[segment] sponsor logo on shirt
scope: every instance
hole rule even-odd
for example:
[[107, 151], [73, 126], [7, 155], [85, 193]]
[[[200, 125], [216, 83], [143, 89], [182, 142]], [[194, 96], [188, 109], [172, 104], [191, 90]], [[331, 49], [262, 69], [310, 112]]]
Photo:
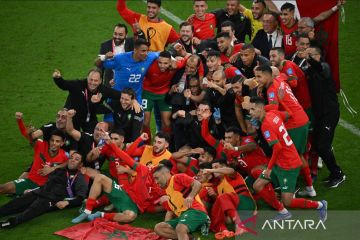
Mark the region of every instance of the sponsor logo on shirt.
[[293, 72], [292, 68], [288, 68], [290, 69], [287, 69], [287, 73], [288, 75], [292, 75], [293, 73]]
[[274, 92], [270, 92], [269, 94], [269, 98], [274, 98], [275, 97], [275, 93]]
[[270, 132], [268, 130], [264, 132], [265, 139], [266, 138], [270, 138]]

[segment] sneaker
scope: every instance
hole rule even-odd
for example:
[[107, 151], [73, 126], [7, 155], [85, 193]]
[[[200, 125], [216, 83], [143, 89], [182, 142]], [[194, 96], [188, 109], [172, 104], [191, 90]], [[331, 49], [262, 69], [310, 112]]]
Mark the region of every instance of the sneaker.
[[95, 220], [96, 218], [100, 218], [102, 214], [100, 211], [98, 211], [92, 214], [89, 214], [87, 217], [88, 220], [91, 221]]
[[323, 168], [323, 161], [321, 157], [319, 157], [318, 160], [318, 164], [317, 164], [319, 169]]
[[271, 219], [269, 220], [273, 222], [275, 221], [279, 221], [283, 220], [290, 219], [292, 216], [291, 212], [288, 211], [287, 213], [283, 214], [279, 212], [278, 213], [278, 214]]
[[316, 197], [316, 191], [313, 189], [309, 191], [310, 190], [304, 189], [303, 191], [299, 191], [298, 194], [298, 196], [303, 197]]
[[104, 210], [106, 212], [110, 212], [115, 209], [114, 205], [112, 204], [110, 204], [106, 206], [105, 205]]
[[70, 221], [74, 224], [77, 224], [87, 219], [89, 214], [87, 214], [84, 212], [82, 212], [79, 216], [71, 220], [73, 221]]
[[4, 220], [6, 221], [1, 221], [0, 224], [0, 229], [5, 228], [11, 228], [12, 226], [10, 221], [8, 220]]
[[339, 185], [340, 184], [345, 181], [346, 177], [345, 175], [341, 175], [341, 176], [329, 179], [329, 181], [327, 183], [327, 187], [332, 188], [337, 188]]
[[319, 212], [320, 219], [323, 223], [324, 222], [327, 220], [327, 209], [328, 205], [326, 200], [321, 200], [321, 202], [323, 205], [323, 207], [319, 209], [318, 208]]

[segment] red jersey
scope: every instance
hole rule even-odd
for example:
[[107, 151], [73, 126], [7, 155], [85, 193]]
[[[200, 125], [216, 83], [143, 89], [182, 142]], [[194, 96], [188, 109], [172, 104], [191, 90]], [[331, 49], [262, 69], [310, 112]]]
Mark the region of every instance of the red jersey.
[[48, 179], [48, 175], [46, 176], [42, 176], [38, 174], [38, 170], [42, 169], [44, 164], [52, 167], [55, 166], [59, 165], [67, 161], [68, 159], [64, 150], [60, 149], [57, 155], [53, 157], [52, 158], [49, 154], [49, 146], [48, 142], [40, 140], [36, 140], [34, 147], [34, 152], [33, 163], [30, 171], [27, 178], [34, 182], [35, 183], [40, 186], [44, 185]]
[[[239, 165], [243, 168], [248, 175], [251, 175], [251, 170], [256, 167], [260, 165], [267, 165], [269, 161], [269, 160], [265, 155], [261, 148], [258, 146], [256, 146], [256, 149], [252, 151], [245, 152], [241, 152], [240, 156], [241, 156], [238, 161]], [[253, 137], [251, 136], [246, 136], [241, 138], [241, 146], [247, 145], [252, 143], [257, 145]]]
[[236, 172], [232, 175], [225, 175], [221, 181], [220, 181], [216, 187], [217, 192], [219, 195], [234, 192], [238, 194], [244, 195], [252, 198], [252, 196], [247, 186], [245, 181], [241, 175], [237, 172]]
[[289, 28], [285, 26], [280, 17], [279, 22], [280, 20], [280, 26], [284, 34], [283, 35], [283, 43], [285, 50], [285, 55], [291, 55], [295, 53], [296, 51], [296, 41], [297, 39], [294, 33], [297, 30], [298, 26], [298, 22], [297, 22], [290, 28]]
[[[186, 169], [183, 173], [187, 174], [188, 176], [192, 177], [196, 176], [199, 171], [199, 163], [198, 159], [190, 157], [187, 157], [187, 161], [186, 163], [182, 163], [185, 165]], [[171, 172], [173, 175], [178, 173], [182, 173], [178, 170], [177, 164], [180, 164], [176, 160], [171, 157], [169, 160], [173, 165]]]
[[194, 15], [188, 19], [188, 21], [194, 28], [194, 37], [196, 37], [200, 39], [200, 40], [213, 39], [215, 36], [216, 21], [216, 17], [214, 14], [210, 13], [206, 13], [205, 15], [205, 19], [203, 20], [198, 19], [195, 15]]
[[145, 208], [150, 205], [150, 195], [147, 186], [148, 179], [150, 175], [150, 172], [147, 166], [134, 161], [129, 155], [120, 149], [114, 144], [106, 145], [110, 147], [114, 154], [116, 156], [122, 160], [132, 169], [136, 171], [136, 175], [132, 177], [124, 178], [118, 178], [119, 183], [125, 190], [134, 203], [136, 204], [140, 211], [140, 212], [144, 212]]
[[236, 44], [233, 46], [233, 50], [229, 56], [228, 56], [224, 53], [222, 53], [220, 54], [221, 64], [229, 63], [230, 60], [229, 59], [230, 57], [239, 52], [240, 52], [241, 48], [242, 48], [243, 44]]
[[[168, 183], [168, 185], [165, 190], [167, 194], [170, 198], [165, 205], [166, 210], [175, 212], [174, 213], [178, 216], [183, 212], [188, 209], [184, 206], [184, 201], [191, 191], [191, 185], [195, 179], [183, 173], [180, 174], [176, 174], [172, 176]], [[196, 195], [192, 204], [191, 208], [197, 210], [202, 211], [206, 213], [206, 209], [199, 196], [200, 195]]]
[[[267, 89], [268, 105], [264, 108], [267, 110], [274, 110], [285, 111], [289, 113], [289, 118], [285, 125], [287, 129], [291, 129], [295, 128], [300, 127], [306, 124], [309, 120], [307, 115], [292, 92], [288, 84], [275, 78], [273, 82]], [[278, 94], [280, 87], [283, 91], [284, 95], [280, 101]]]
[[[111, 176], [115, 179], [118, 178], [117, 168], [115, 168], [119, 165], [126, 165], [125, 162], [115, 155], [113, 151], [108, 147], [102, 147], [100, 153], [102, 156], [106, 157], [109, 161], [109, 172]], [[126, 173], [125, 175], [127, 175]]]
[[308, 83], [304, 73], [295, 63], [291, 61], [286, 60], [282, 62], [282, 70], [279, 72], [283, 73], [287, 75], [287, 82], [290, 86], [295, 96], [298, 100], [300, 104], [305, 110], [311, 107], [311, 99], [310, 97]]
[[281, 148], [275, 159], [272, 158], [268, 166], [269, 170], [275, 164], [284, 169], [293, 169], [302, 166], [302, 163], [298, 153], [292, 140], [288, 134], [283, 121], [280, 116], [275, 113], [274, 111], [267, 112], [261, 126], [262, 133], [264, 137], [270, 146], [271, 146], [280, 142]]
[[[161, 72], [159, 67], [158, 64], [158, 60], [155, 60], [151, 65], [146, 74], [143, 83], [143, 89], [152, 93], [159, 94], [166, 94], [170, 89], [170, 87], [171, 81], [176, 72], [176, 70], [171, 70], [163, 72]], [[177, 63], [177, 69], [183, 68], [186, 64], [187, 58], [185, 58], [178, 62]]]

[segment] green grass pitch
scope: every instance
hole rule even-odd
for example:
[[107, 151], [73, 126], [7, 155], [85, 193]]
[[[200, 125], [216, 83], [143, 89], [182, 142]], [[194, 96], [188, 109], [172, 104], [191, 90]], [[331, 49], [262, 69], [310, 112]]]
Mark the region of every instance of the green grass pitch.
[[[32, 149], [21, 136], [17, 129], [14, 114], [17, 110], [23, 112], [25, 122], [38, 126], [54, 119], [57, 109], [62, 107], [67, 93], [58, 89], [53, 82], [51, 76], [54, 69], [59, 68], [66, 79], [82, 78], [93, 65], [94, 60], [98, 54], [100, 43], [111, 38], [114, 24], [122, 21], [116, 10], [116, 1], [7, 1], [1, 0], [0, 21], [0, 56], [1, 60], [0, 69], [0, 141], [0, 179], [1, 183], [17, 178], [20, 174], [30, 163], [32, 159]], [[325, 189], [318, 181], [315, 185], [318, 195], [317, 199], [328, 199], [330, 210], [360, 210], [360, 196], [357, 185], [360, 181], [360, 177], [356, 173], [359, 166], [360, 145], [360, 137], [338, 125], [334, 144], [334, 148], [337, 159], [347, 175], [347, 180], [340, 188], [332, 190]], [[360, 35], [359, 21], [360, 3], [354, 0], [348, 0], [346, 6], [346, 24], [340, 23], [340, 65], [342, 86], [355, 109], [360, 111], [360, 101], [357, 94], [360, 87], [360, 75], [358, 70], [359, 56], [358, 36]], [[70, 220], [77, 215], [77, 209], [70, 209], [44, 215], [10, 230], [0, 230], [0, 239], [61, 239], [51, 233], [64, 228], [71, 226]], [[192, 1], [164, 0], [163, 7], [185, 20], [192, 12]], [[163, 219], [163, 214], [151, 215], [145, 214], [137, 219], [133, 225], [150, 228]], [[342, 105], [341, 118], [360, 128], [360, 121], [358, 116], [352, 117]], [[129, 8], [144, 12], [146, 7], [141, 0], [128, 0]], [[225, 1], [209, 1], [209, 9], [224, 7]], [[320, 179], [327, 176], [327, 170], [320, 170]], [[0, 204], [9, 201], [8, 197], [0, 196]], [[245, 0], [245, 5], [249, 6], [250, 2]], [[175, 25], [171, 20], [163, 17], [169, 22]]]

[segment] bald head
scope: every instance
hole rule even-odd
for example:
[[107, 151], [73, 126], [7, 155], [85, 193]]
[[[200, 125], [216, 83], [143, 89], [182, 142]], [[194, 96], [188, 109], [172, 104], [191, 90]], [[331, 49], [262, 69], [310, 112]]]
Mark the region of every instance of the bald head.
[[226, 76], [224, 71], [222, 70], [218, 70], [213, 73], [213, 83], [219, 86], [220, 87], [224, 87], [224, 86], [226, 82]]

